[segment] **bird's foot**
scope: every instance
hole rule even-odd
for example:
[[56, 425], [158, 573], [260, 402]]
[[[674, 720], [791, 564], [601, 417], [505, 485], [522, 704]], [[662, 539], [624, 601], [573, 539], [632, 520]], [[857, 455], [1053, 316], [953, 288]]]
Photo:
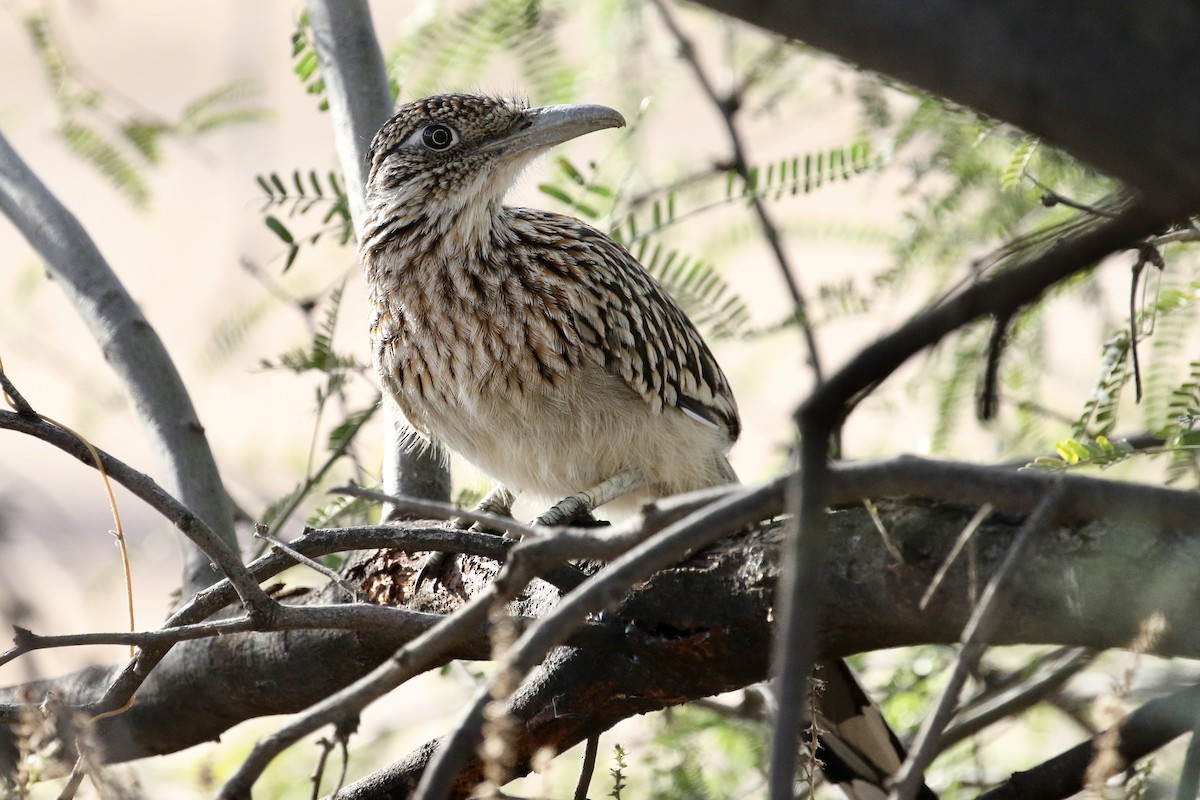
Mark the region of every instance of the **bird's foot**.
[[435, 586], [442, 581], [446, 567], [450, 560], [450, 554], [442, 551], [429, 552], [413, 580], [412, 589], [414, 596], [426, 581], [431, 580]]
[[534, 520], [532, 525], [549, 526], [569, 526], [584, 528], [592, 528], [608, 526], [610, 522], [606, 520], [597, 519], [584, 502], [574, 502], [579, 495], [575, 495], [562, 501]]
[[[473, 512], [512, 519], [512, 505], [515, 500], [515, 494], [500, 484], [493, 489], [474, 507]], [[485, 524], [466, 517], [457, 517], [452, 520], [452, 524], [457, 528], [502, 535], [502, 532], [490, 528]]]
[[595, 520], [590, 513], [595, 509], [614, 499], [646, 485], [646, 479], [639, 470], [629, 470], [617, 474], [588, 490], [574, 494], [560, 501], [534, 521], [535, 525], [553, 527], [574, 524], [578, 520]]

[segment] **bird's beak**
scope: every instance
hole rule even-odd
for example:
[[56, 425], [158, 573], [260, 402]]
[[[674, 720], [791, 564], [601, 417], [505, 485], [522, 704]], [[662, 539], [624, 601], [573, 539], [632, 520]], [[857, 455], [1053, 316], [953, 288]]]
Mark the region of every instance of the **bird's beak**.
[[530, 109], [524, 112], [522, 120], [513, 131], [492, 143], [488, 148], [510, 156], [534, 150], [542, 150], [597, 130], [622, 127], [626, 124], [623, 116], [614, 109], [600, 105], [556, 105]]

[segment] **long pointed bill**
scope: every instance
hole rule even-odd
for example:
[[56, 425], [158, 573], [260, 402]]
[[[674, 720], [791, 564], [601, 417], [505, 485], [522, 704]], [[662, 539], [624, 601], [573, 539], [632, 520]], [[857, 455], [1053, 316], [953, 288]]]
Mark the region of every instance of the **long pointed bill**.
[[508, 156], [535, 150], [542, 150], [597, 130], [622, 127], [626, 124], [622, 115], [614, 109], [600, 105], [582, 105], [556, 105], [530, 109], [524, 112], [523, 119], [514, 131], [490, 144], [487, 149], [501, 152]]

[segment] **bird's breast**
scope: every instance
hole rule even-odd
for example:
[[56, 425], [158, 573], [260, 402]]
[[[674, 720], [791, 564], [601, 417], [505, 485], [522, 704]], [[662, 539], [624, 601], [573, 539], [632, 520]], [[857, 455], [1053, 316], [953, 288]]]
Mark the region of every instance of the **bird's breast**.
[[485, 398], [545, 393], [569, 378], [583, 354], [571, 314], [552, 287], [537, 285], [503, 263], [481, 263], [434, 253], [408, 261], [398, 269], [375, 270], [369, 277], [371, 301], [375, 312], [371, 333], [381, 373], [403, 406], [455, 406], [469, 413]]

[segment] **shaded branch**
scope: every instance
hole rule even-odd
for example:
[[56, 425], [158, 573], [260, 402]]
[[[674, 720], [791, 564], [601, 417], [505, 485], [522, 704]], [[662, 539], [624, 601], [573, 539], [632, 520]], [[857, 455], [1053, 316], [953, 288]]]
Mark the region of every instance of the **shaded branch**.
[[[1116, 750], [1120, 762], [1112, 765], [1115, 770], [1124, 769], [1178, 737], [1192, 730], [1200, 711], [1200, 687], [1194, 686], [1166, 696], [1149, 701], [1125, 718], [1118, 727]], [[1112, 741], [1107, 730], [1027, 771], [1013, 773], [1009, 780], [980, 796], [978, 800], [1025, 800], [1031, 797], [1047, 800], [1069, 797], [1081, 791], [1098, 749], [1107, 741]]]
[[[773, 630], [769, 612], [776, 607], [780, 551], [785, 545], [785, 532], [773, 524], [745, 536], [726, 539], [653, 577], [610, 614], [629, 630], [626, 648], [602, 652], [556, 649], [507, 705], [518, 735], [510, 747], [519, 774], [542, 747], [561, 752], [623, 719], [755, 683], [766, 677]], [[1162, 609], [1169, 623], [1159, 646], [1170, 654], [1200, 653], [1200, 632], [1190, 623], [1198, 597], [1195, 579], [1200, 576], [1200, 536], [1130, 524], [1093, 523], [1054, 528], [1029, 540], [1019, 580], [1008, 597], [1010, 613], [991, 644], [1049, 643], [1098, 648], [1123, 645], [1133, 639], [1146, 615]], [[919, 606], [924, 590], [975, 509], [936, 502], [880, 502], [878, 510], [905, 562], [898, 564], [882, 543], [866, 510], [859, 505], [831, 513], [831, 535], [840, 545], [827, 564], [827, 587], [816, 648], [823, 659], [888, 647], [956, 641], [970, 613], [970, 577], [964, 564], [950, 570], [943, 588], [923, 612]], [[390, 792], [410, 797], [433, 753], [450, 740], [427, 743], [399, 762], [344, 790], [344, 798], [379, 798]], [[997, 513], [982, 525], [975, 539], [980, 580], [988, 580], [1005, 556], [1025, 519]], [[463, 797], [483, 776], [480, 759], [469, 753], [454, 780], [451, 797]], [[1134, 560], [1163, 580], [1151, 587], [1128, 566]]]
[[970, 673], [976, 669], [1000, 622], [1000, 612], [1008, 607], [1008, 594], [1019, 560], [1023, 563], [1024, 553], [1031, 539], [1044, 536], [1056, 517], [1061, 497], [1061, 482], [1051, 485], [1037, 507], [1021, 527], [988, 583], [963, 632], [961, 650], [953, 668], [933, 707], [926, 714], [908, 755], [894, 777], [888, 800], [913, 800], [924, 786], [924, 773], [939, 752], [942, 734], [955, 712], [962, 689]]
[[852, 62], [1019, 126], [1139, 189], [1154, 206], [1172, 215], [1187, 215], [1200, 206], [1200, 110], [1189, 98], [1200, 79], [1200, 61], [1194, 57], [1194, 43], [1200, 39], [1200, 10], [1188, 0], [1163, 0], [1134, 6], [1121, 0], [1066, 0], [1049, 9], [1037, 0], [1011, 0], [982, 4], [939, 2], [935, 0], [895, 3], [885, 0], [760, 0], [751, 4], [732, 0], [698, 0], [702, 5], [811, 45]]
[[487, 704], [495, 700], [504, 700], [518, 685], [522, 677], [541, 662], [551, 649], [558, 646], [592, 614], [614, 608], [633, 586], [691, 553], [734, 531], [763, 518], [764, 499], [779, 493], [778, 482], [757, 490], [734, 492], [706, 508], [669, 526], [654, 537], [617, 558], [581, 587], [567, 596], [554, 611], [523, 635], [501, 659], [496, 673], [480, 687], [467, 710], [423, 777], [416, 798], [440, 798], [446, 796], [468, 754], [475, 749]]
[[[783, 534], [776, 524], [724, 541], [651, 578], [621, 604], [609, 626], [596, 627], [556, 655], [514, 697], [509, 707], [526, 732], [516, 743], [520, 763], [547, 743], [561, 751], [625, 717], [754, 683], [766, 677]], [[400, 645], [441, 617], [357, 610], [369, 635], [294, 632], [241, 634], [179, 644], [148, 678], [130, 712], [98, 725], [106, 759], [134, 758], [190, 746], [252, 716], [293, 711], [310, 706], [391, 657]], [[1160, 609], [1167, 622], [1159, 652], [1200, 657], [1200, 632], [1188, 623], [1200, 598], [1200, 537], [1145, 519], [1076, 522], [1030, 541], [1021, 580], [1009, 599], [1014, 613], [992, 643], [1052, 643], [1101, 649], [1131, 641], [1145, 615]], [[900, 565], [882, 544], [868, 513], [859, 505], [831, 514], [831, 534], [841, 545], [827, 566], [827, 589], [816, 638], [819, 655], [830, 658], [887, 647], [955, 641], [967, 619], [970, 581], [964, 565], [954, 567], [925, 611], [919, 606], [924, 590], [973, 512], [973, 508], [920, 501], [880, 502], [877, 509], [904, 561]], [[288, 545], [308, 557], [363, 547], [502, 552], [506, 544], [499, 537], [441, 528], [402, 528], [390, 525], [310, 532]], [[1004, 555], [1022, 519], [1010, 513], [1059, 477], [1026, 473], [1004, 473], [1021, 481], [1020, 492], [997, 493], [1005, 513], [994, 513], [975, 535], [979, 575], [986, 580]], [[1179, 518], [1195, 494], [1070, 476], [1063, 477], [1063, 510], [1106, 483], [1117, 494], [1143, 489], [1164, 518]], [[905, 460], [880, 465], [872, 484], [868, 465], [845, 465], [834, 471], [833, 491], [843, 499], [897, 486], [893, 472], [905, 464], [919, 472], [924, 462]], [[83, 704], [116, 680], [117, 668], [91, 670], [25, 687], [39, 693], [52, 689], [72, 705]], [[379, 573], [394, 563], [382, 555], [343, 570], [343, 575], [373, 597], [371, 586], [405, 586], [415, 572]], [[171, 626], [201, 621], [237, 598], [227, 581], [198, 596], [168, 622]], [[960, 488], [1001, 469], [948, 464], [933, 489]], [[489, 649], [482, 621], [432, 662]], [[242, 697], [248, 664], [259, 674], [278, 675], [286, 690]], [[759, 489], [759, 513], [769, 517], [783, 507], [783, 480]], [[264, 580], [294, 560], [271, 553], [248, 567], [256, 580]], [[388, 775], [413, 787], [428, 754], [396, 766]], [[316, 608], [303, 608], [288, 620], [321, 622]], [[838, 487], [839, 470], [858, 470], [846, 487]], [[470, 780], [477, 765], [470, 759], [458, 780]], [[1157, 576], [1151, 587], [1141, 577], [1149, 571]], [[12, 689], [4, 697], [17, 700], [21, 689]], [[592, 546], [610, 545], [600, 536]]]

